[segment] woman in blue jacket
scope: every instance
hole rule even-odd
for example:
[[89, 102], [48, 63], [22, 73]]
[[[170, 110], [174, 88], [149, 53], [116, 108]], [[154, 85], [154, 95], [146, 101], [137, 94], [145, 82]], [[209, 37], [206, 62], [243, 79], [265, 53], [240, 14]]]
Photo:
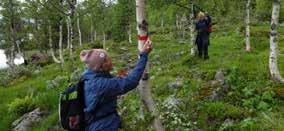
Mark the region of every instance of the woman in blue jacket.
[[87, 79], [84, 84], [84, 90], [85, 110], [84, 108], [85, 115], [85, 119], [87, 124], [86, 131], [117, 131], [120, 125], [120, 118], [116, 110], [117, 106], [117, 96], [122, 95], [133, 89], [137, 87], [146, 66], [148, 55], [152, 51], [152, 46], [151, 41], [148, 40], [145, 44], [142, 52], [140, 52], [140, 57], [135, 68], [128, 76], [124, 77], [114, 77], [109, 73], [112, 69], [112, 63], [110, 58], [105, 50], [99, 49], [87, 50], [83, 50], [80, 55], [81, 61], [87, 65], [88, 69], [83, 73], [83, 78]]
[[203, 12], [199, 12], [198, 17], [198, 22], [196, 24], [196, 29], [198, 33], [197, 32], [196, 42], [198, 49], [198, 53], [199, 57], [202, 57], [202, 55], [204, 59], [208, 59], [209, 58], [208, 54], [209, 38], [209, 34], [208, 29], [209, 25], [211, 22], [211, 18], [207, 16], [207, 18]]

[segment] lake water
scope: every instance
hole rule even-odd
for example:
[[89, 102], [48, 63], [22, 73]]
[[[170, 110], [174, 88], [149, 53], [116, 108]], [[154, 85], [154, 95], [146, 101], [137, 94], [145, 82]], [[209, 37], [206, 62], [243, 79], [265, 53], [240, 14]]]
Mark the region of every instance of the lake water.
[[[0, 49], [0, 69], [6, 68], [9, 66], [5, 63], [7, 62], [7, 58], [4, 52], [4, 50]], [[14, 61], [16, 65], [20, 65], [20, 64], [24, 63], [24, 61], [23, 57], [18, 57], [20, 58], [15, 58]]]

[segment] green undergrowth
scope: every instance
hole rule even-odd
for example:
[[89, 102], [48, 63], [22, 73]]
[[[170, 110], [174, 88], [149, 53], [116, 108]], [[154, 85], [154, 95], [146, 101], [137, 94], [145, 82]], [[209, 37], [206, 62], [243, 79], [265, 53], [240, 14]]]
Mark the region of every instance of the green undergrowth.
[[[269, 51], [269, 25], [254, 25], [252, 28], [252, 36], [251, 40], [252, 48], [252, 52], [245, 52], [244, 33], [239, 31], [234, 27], [227, 26], [221, 27], [211, 34], [211, 38], [209, 50], [210, 59], [206, 60], [200, 59], [194, 56], [190, 56], [190, 46], [188, 38], [183, 39], [171, 33], [170, 28], [163, 31], [159, 28], [153, 28], [153, 33], [151, 37], [154, 45], [154, 49], [150, 56], [150, 83], [153, 95], [162, 119], [168, 130], [173, 130], [177, 129], [184, 130], [260, 130], [283, 130], [284, 108], [283, 101], [273, 92], [273, 88], [283, 87], [283, 84], [276, 83], [270, 80], [268, 65]], [[31, 74], [25, 73], [6, 82], [7, 86], [0, 87], [0, 131], [10, 130], [12, 122], [23, 114], [39, 106], [45, 113], [43, 120], [34, 126], [33, 130], [61, 130], [58, 125], [58, 112], [57, 112], [59, 92], [63, 90], [73, 80], [72, 75], [75, 70], [78, 70], [79, 75], [85, 66], [80, 62], [79, 57], [80, 50], [101, 46], [101, 43], [97, 42], [94, 44], [85, 44], [84, 47], [76, 49], [76, 60], [73, 65], [67, 58], [65, 67], [62, 70], [58, 64], [52, 64], [36, 69], [32, 70]], [[152, 130], [150, 121], [154, 118], [149, 113], [145, 112], [141, 115], [143, 111], [141, 107], [142, 103], [139, 99], [138, 91], [134, 90], [128, 94], [119, 98], [119, 105], [118, 109], [123, 121], [123, 130]], [[137, 45], [124, 42], [118, 43], [108, 40], [106, 46], [114, 63], [114, 73], [122, 69], [126, 69], [129, 64], [134, 64], [137, 59]], [[207, 82], [214, 79], [215, 74], [218, 70], [222, 70], [225, 74], [225, 82], [230, 85], [229, 90], [223, 98], [219, 100], [211, 100], [206, 98], [200, 92], [204, 91], [203, 86]], [[284, 76], [284, 41], [283, 39], [284, 31], [281, 27], [279, 39], [279, 48], [280, 52], [279, 59], [279, 69]], [[174, 89], [169, 87], [169, 82], [181, 81], [182, 87]], [[178, 104], [172, 106], [165, 102], [170, 98], [176, 99]], [[53, 82], [58, 83], [49, 86]]]

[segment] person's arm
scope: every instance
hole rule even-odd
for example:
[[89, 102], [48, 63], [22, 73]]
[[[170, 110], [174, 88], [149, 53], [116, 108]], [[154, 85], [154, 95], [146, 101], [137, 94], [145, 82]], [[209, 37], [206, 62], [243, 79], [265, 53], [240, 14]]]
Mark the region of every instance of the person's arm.
[[135, 68], [134, 69], [128, 76], [124, 77], [116, 77], [111, 79], [109, 83], [110, 84], [108, 88], [107, 89], [108, 94], [112, 96], [115, 95], [122, 95], [133, 89], [137, 87], [145, 69], [147, 62], [148, 58], [148, 54], [146, 53], [141, 53], [140, 55], [140, 59], [139, 59]]
[[141, 54], [140, 52], [140, 57], [134, 69], [130, 74], [125, 77], [118, 77], [112, 78], [105, 84], [107, 84], [105, 89], [106, 95], [111, 96], [123, 95], [124, 94], [137, 87], [145, 69], [148, 59], [148, 54], [151, 52], [152, 48], [152, 47], [150, 40], [147, 44], [147, 41], [144, 47], [144, 52], [143, 50]]

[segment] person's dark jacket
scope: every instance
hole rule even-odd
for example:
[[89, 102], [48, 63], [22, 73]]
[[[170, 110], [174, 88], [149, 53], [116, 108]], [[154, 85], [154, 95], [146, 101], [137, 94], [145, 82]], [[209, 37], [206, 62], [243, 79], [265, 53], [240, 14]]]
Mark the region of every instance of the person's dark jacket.
[[136, 66], [132, 72], [128, 76], [124, 77], [113, 77], [109, 73], [95, 72], [91, 71], [93, 70], [88, 69], [83, 73], [83, 77], [87, 79], [84, 84], [84, 97], [86, 108], [84, 109], [86, 122], [88, 123], [87, 128], [86, 126], [86, 131], [117, 131], [120, 125], [120, 118], [116, 111], [117, 105], [117, 96], [122, 95], [137, 87], [144, 71], [147, 61], [148, 57], [147, 53], [141, 53], [138, 61]]
[[208, 22], [205, 18], [204, 20], [199, 20], [196, 24], [197, 35], [195, 43], [198, 45], [209, 45], [209, 37], [208, 28], [209, 24], [208, 26]]

